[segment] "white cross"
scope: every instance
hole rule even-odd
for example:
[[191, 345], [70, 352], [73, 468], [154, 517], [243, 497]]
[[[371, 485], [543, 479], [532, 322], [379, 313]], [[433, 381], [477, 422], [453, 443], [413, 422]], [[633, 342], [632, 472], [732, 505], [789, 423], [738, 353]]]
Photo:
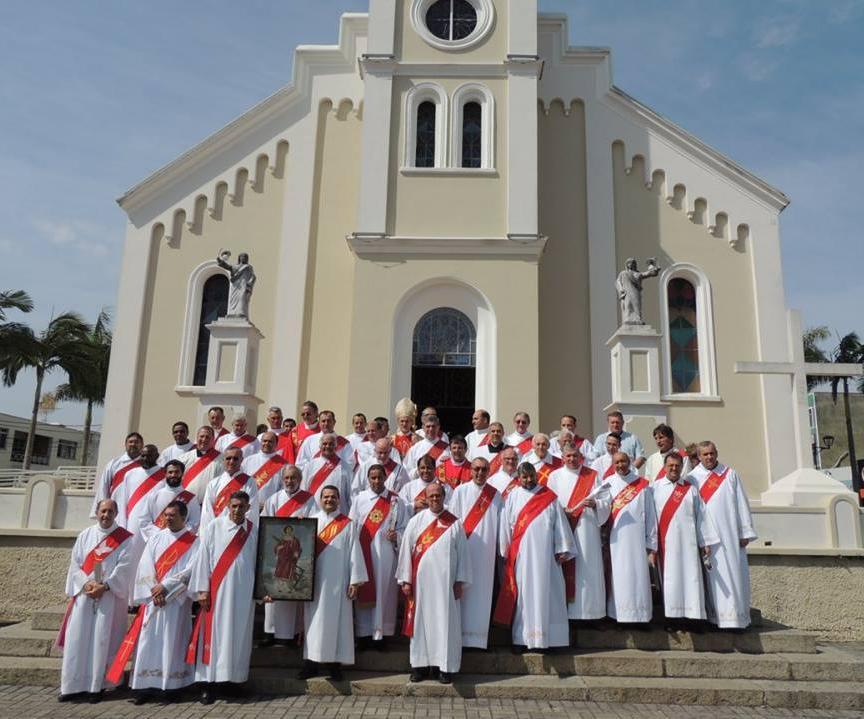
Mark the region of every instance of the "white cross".
[[805, 361], [799, 313], [791, 310], [788, 317], [790, 343], [792, 347], [792, 362], [736, 362], [734, 366], [735, 374], [758, 374], [789, 375], [792, 383], [792, 395], [796, 443], [799, 467], [811, 467], [813, 462], [810, 444], [807, 399], [807, 376], [840, 377], [855, 377], [864, 376], [864, 365], [848, 363], [810, 363]]

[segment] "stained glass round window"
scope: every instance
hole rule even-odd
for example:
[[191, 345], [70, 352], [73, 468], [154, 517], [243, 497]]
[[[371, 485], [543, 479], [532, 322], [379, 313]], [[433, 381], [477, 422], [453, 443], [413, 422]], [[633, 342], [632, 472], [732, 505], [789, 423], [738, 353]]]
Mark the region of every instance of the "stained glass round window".
[[474, 367], [476, 360], [476, 331], [472, 322], [464, 313], [452, 308], [438, 308], [423, 315], [414, 328], [412, 364], [416, 366], [445, 366]]
[[426, 24], [429, 30], [435, 37], [447, 41], [457, 41], [466, 38], [473, 32], [477, 25], [477, 11], [469, 0], [436, 0], [429, 8], [426, 14]]

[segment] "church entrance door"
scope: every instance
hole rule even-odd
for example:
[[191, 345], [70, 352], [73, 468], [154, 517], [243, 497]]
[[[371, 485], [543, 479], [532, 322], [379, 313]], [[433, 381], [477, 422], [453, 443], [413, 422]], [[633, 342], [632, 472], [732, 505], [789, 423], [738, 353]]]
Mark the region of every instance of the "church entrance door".
[[475, 399], [476, 328], [465, 314], [453, 308], [438, 308], [424, 314], [415, 326], [413, 338], [411, 397], [421, 411], [426, 406], [436, 406], [442, 427], [449, 435], [464, 434], [471, 431], [471, 417], [474, 411]]

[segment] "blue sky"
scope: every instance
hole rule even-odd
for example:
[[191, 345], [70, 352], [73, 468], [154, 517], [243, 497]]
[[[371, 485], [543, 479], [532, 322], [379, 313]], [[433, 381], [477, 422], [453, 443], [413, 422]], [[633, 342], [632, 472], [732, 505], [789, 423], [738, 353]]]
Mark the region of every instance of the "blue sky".
[[[0, 254], [3, 258], [0, 288], [29, 290], [38, 308], [24, 319], [41, 329], [53, 313], [74, 309], [93, 320], [102, 306], [114, 306], [126, 219], [114, 201], [126, 189], [291, 80], [292, 48], [302, 43], [335, 43], [341, 11], [366, 11], [366, 0], [262, 1], [191, 0], [134, 2], [38, 0], [30, 3], [0, 3]], [[860, 276], [864, 252], [855, 213], [861, 204], [858, 180], [864, 166], [864, 0], [674, 0], [669, 2], [540, 0], [542, 10], [569, 13], [572, 44], [611, 47], [615, 84], [787, 193], [793, 202], [781, 217], [785, 285], [789, 304], [803, 311], [805, 325], [825, 324], [841, 333], [855, 330], [862, 334]], [[0, 410], [27, 415], [32, 398], [32, 375], [23, 375], [15, 388], [0, 388]], [[84, 413], [78, 405], [65, 405], [51, 415], [51, 420], [80, 425]]]

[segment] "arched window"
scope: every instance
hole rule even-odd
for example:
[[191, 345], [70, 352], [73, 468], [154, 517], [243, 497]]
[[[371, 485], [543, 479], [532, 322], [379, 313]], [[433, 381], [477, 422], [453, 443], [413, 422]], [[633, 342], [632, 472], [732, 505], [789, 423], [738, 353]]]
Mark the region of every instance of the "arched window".
[[676, 263], [664, 270], [660, 277], [661, 287], [661, 324], [664, 330], [664, 371], [665, 399], [717, 400], [716, 365], [714, 348], [713, 315], [710, 285], [706, 275], [696, 266], [685, 263]]
[[422, 168], [435, 167], [436, 123], [436, 105], [429, 100], [420, 103], [417, 109], [416, 136], [415, 167]]
[[228, 278], [223, 274], [212, 275], [204, 284], [201, 299], [201, 308], [198, 326], [193, 385], [203, 386], [206, 381], [207, 365], [210, 333], [206, 325], [225, 315], [227, 311], [229, 288]]
[[670, 280], [667, 286], [667, 298], [669, 322], [668, 326], [670, 355], [671, 389], [673, 393], [700, 393], [698, 325], [695, 287], [687, 280], [678, 276]]
[[438, 308], [428, 312], [418, 321], [414, 331], [412, 366], [443, 366], [474, 367], [476, 360], [476, 330], [469, 318], [461, 311], [451, 308]]
[[462, 129], [462, 157], [461, 166], [468, 168], [480, 168], [482, 164], [482, 108], [478, 102], [468, 102], [463, 106]]

